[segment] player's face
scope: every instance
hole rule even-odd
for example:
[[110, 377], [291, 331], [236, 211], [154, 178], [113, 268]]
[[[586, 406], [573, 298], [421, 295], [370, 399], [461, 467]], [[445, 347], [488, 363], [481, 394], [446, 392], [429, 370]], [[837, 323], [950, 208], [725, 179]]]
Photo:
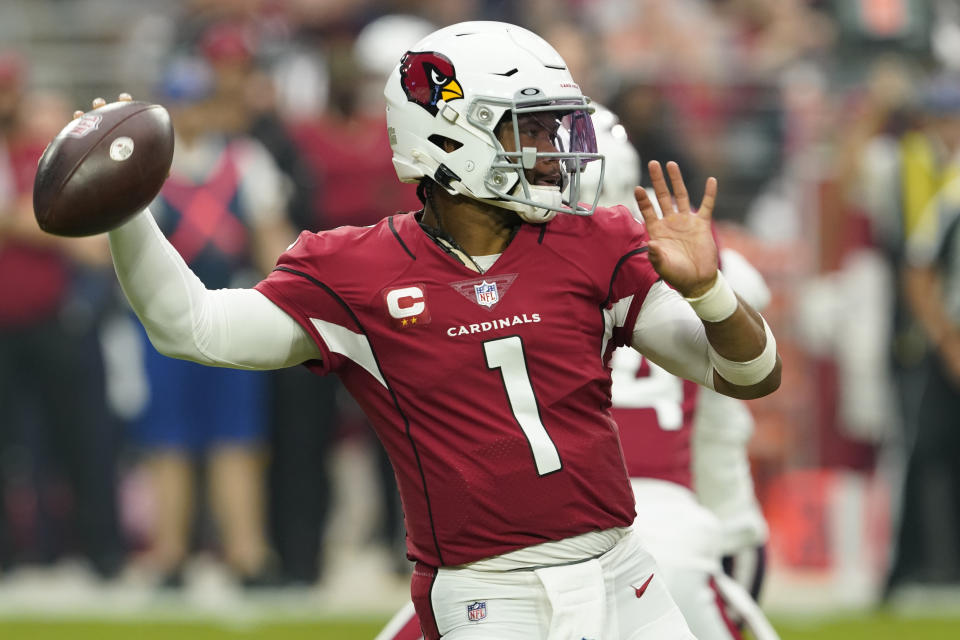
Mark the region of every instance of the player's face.
[[[546, 112], [519, 115], [517, 119], [520, 147], [534, 147], [539, 152], [557, 152], [560, 146], [558, 132], [561, 125], [560, 118], [555, 114]], [[534, 185], [562, 187], [562, 169], [558, 158], [540, 158], [532, 169], [525, 171], [525, 177], [530, 184]], [[506, 151], [516, 151], [516, 140], [512, 119], [507, 118], [498, 129], [498, 139]]]

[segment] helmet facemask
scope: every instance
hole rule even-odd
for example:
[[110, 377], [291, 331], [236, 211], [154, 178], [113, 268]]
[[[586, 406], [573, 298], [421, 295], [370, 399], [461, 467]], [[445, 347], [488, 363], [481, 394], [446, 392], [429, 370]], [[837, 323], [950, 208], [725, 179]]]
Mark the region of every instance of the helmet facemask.
[[[583, 202], [580, 175], [588, 162], [599, 160], [603, 172], [604, 157], [597, 152], [596, 139], [590, 114], [592, 110], [586, 98], [569, 98], [561, 100], [546, 100], [537, 88], [525, 88], [511, 101], [477, 97], [467, 112], [468, 121], [477, 128], [486, 132], [496, 153], [485, 180], [485, 186], [498, 197], [483, 199], [497, 206], [516, 211], [525, 221], [537, 223], [551, 219], [559, 212], [589, 216], [596, 208], [598, 195], [593, 193], [588, 205]], [[526, 174], [548, 164], [555, 164], [554, 184], [532, 184]], [[513, 150], [507, 151], [498, 135], [506, 123], [511, 124]], [[540, 151], [540, 145], [530, 146], [531, 139], [546, 134], [554, 151]], [[494, 115], [502, 112], [502, 117], [494, 123]]]

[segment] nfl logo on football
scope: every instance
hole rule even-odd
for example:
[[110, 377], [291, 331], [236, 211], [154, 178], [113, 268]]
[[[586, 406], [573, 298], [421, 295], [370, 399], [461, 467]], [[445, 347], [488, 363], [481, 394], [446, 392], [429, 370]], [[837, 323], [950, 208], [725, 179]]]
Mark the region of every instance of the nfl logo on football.
[[88, 113], [73, 121], [67, 127], [68, 131], [66, 135], [73, 138], [81, 138], [93, 131], [99, 128], [102, 116]]
[[483, 306], [491, 307], [499, 301], [499, 299], [496, 282], [490, 283], [483, 281], [482, 283], [474, 286], [477, 303]]
[[467, 605], [468, 620], [471, 622], [477, 622], [486, 618], [486, 601], [482, 602], [477, 602]]

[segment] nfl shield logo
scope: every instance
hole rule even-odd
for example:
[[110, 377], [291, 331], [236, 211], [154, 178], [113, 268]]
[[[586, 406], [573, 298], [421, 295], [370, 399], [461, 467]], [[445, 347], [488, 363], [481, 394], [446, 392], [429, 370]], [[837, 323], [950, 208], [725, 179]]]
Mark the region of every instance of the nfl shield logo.
[[484, 600], [483, 602], [477, 602], [467, 605], [468, 620], [471, 622], [477, 622], [486, 618], [486, 604]]
[[474, 290], [477, 302], [477, 303], [483, 306], [491, 307], [499, 301], [497, 286], [496, 282], [489, 283], [484, 280], [481, 284], [474, 284]]
[[518, 276], [515, 272], [510, 274], [501, 274], [449, 283], [455, 290], [469, 300], [485, 308], [489, 311], [498, 305]]
[[93, 131], [99, 128], [99, 125], [103, 118], [99, 115], [88, 113], [73, 121], [69, 130], [65, 135], [75, 138], [81, 138]]

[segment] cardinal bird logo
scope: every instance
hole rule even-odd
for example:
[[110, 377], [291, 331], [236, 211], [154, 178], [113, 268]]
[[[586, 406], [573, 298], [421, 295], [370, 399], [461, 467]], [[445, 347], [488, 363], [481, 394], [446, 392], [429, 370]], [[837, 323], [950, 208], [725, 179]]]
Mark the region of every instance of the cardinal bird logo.
[[451, 61], [445, 55], [435, 52], [406, 52], [401, 62], [400, 73], [402, 87], [409, 101], [417, 103], [433, 115], [437, 115], [438, 109], [437, 103], [441, 99], [447, 102], [463, 98], [463, 91], [455, 76], [455, 70]]

